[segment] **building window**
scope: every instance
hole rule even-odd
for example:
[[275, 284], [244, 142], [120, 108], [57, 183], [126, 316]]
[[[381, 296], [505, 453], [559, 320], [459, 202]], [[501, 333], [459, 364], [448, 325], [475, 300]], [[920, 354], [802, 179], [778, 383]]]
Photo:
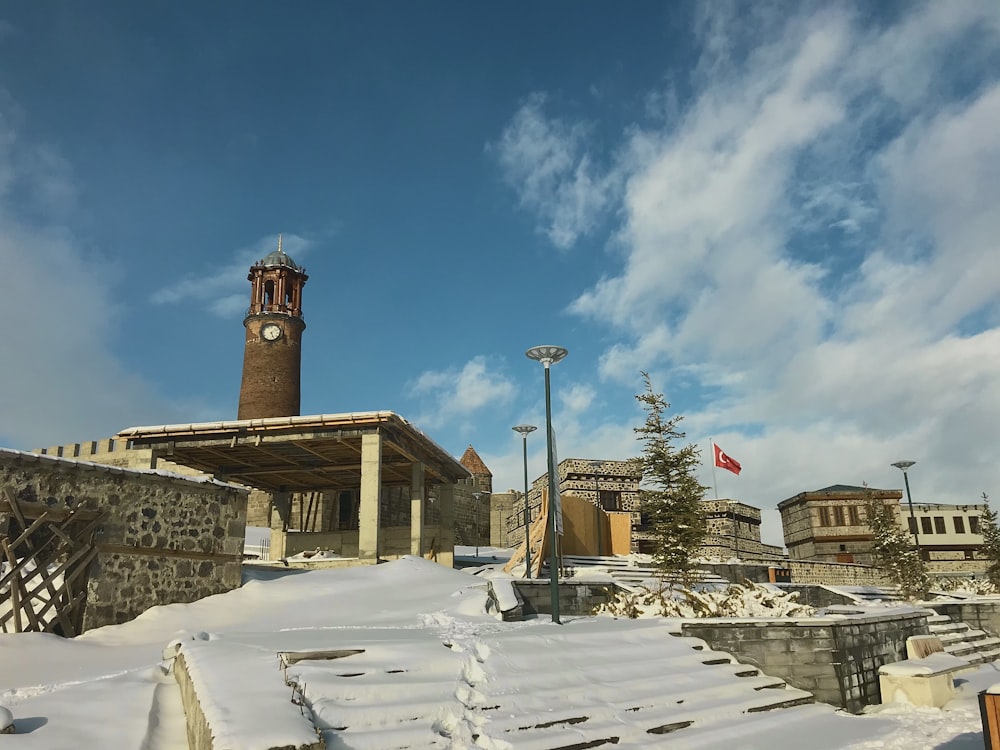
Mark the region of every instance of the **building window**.
[[973, 560], [974, 558], [974, 551], [972, 550], [966, 550], [965, 549], [964, 554], [966, 560]]
[[935, 533], [942, 534], [948, 533], [946, 531], [945, 521], [944, 517], [934, 517]]
[[835, 506], [833, 509], [834, 521], [834, 525], [839, 526], [845, 526], [844, 508], [841, 506]]
[[954, 528], [956, 534], [965, 534], [964, 520], [962, 517], [953, 517]]
[[922, 533], [927, 534], [933, 534], [932, 525], [932, 518], [924, 516], [920, 518], [921, 524]]
[[916, 519], [912, 516], [907, 519], [908, 523], [909, 531], [912, 535], [917, 533], [917, 526]]
[[820, 525], [826, 527], [831, 526], [831, 519], [830, 508], [825, 506], [819, 508], [819, 515]]
[[857, 526], [861, 525], [859, 510], [857, 506], [849, 506], [848, 510], [849, 524], [852, 526]]
[[975, 534], [980, 534], [979, 520], [978, 516], [969, 516], [969, 523], [970, 533]]
[[611, 491], [599, 490], [599, 500], [601, 508], [606, 511], [619, 511], [621, 506], [620, 499], [621, 493], [618, 491]]

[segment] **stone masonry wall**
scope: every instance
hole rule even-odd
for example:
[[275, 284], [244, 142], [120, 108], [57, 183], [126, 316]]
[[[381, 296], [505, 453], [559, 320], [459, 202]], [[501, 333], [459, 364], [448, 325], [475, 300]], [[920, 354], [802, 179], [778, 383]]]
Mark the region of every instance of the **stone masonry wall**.
[[[187, 478], [162, 472], [124, 469], [76, 460], [66, 460], [0, 449], [0, 489], [9, 490], [20, 504], [63, 509], [78, 508], [105, 512], [95, 540], [98, 553], [89, 570], [83, 629], [124, 622], [155, 605], [191, 601], [238, 587], [241, 582], [241, 562], [246, 520], [246, 489], [212, 480]], [[9, 534], [12, 517], [0, 510], [0, 535]]]
[[795, 583], [808, 583], [834, 585], [890, 585], [891, 581], [877, 568], [860, 565], [798, 560], [789, 560], [782, 565], [791, 570], [791, 580]]
[[731, 653], [740, 661], [756, 666], [766, 673], [783, 679], [793, 686], [813, 693], [818, 700], [858, 713], [866, 706], [881, 703], [877, 671], [881, 665], [906, 659], [905, 641], [909, 636], [928, 634], [926, 614], [913, 610], [896, 610], [882, 615], [859, 615], [836, 620], [819, 618], [814, 619], [753, 621], [713, 620], [686, 621], [681, 624], [683, 635], [702, 638], [714, 649]]
[[[558, 595], [560, 614], [570, 616], [587, 616], [592, 615], [596, 607], [612, 600], [618, 587], [612, 583], [568, 583], [562, 580], [558, 585]], [[551, 615], [551, 591], [549, 579], [517, 579], [512, 582], [522, 601], [523, 615]]]

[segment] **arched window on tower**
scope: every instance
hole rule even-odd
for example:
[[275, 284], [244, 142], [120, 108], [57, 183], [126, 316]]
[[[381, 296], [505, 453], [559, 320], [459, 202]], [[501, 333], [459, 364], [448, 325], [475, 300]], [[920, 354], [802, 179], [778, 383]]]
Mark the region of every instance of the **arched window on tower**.
[[275, 284], [273, 280], [267, 280], [264, 284], [264, 308], [269, 309], [274, 304]]

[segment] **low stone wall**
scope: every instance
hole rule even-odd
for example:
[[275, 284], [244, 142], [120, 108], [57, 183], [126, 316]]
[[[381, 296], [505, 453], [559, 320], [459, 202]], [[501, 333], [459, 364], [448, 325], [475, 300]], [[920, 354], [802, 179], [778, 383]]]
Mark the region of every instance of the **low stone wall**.
[[995, 637], [1000, 637], [1000, 600], [972, 600], [974, 601], [950, 602], [931, 602], [926, 605], [941, 614], [946, 615], [957, 621], [966, 622], [971, 628], [982, 630]]
[[[187, 478], [159, 471], [129, 469], [0, 449], [0, 490], [8, 490], [22, 508], [37, 513], [48, 508], [55, 512], [77, 509], [104, 513], [94, 538], [97, 554], [87, 571], [86, 600], [80, 631], [128, 621], [155, 605], [192, 601], [236, 588], [241, 584], [242, 549], [245, 534], [247, 490], [209, 479]], [[0, 537], [10, 534], [16, 524], [12, 515], [0, 509]]]
[[852, 605], [856, 602], [848, 596], [816, 584], [789, 584], [781, 583], [776, 585], [783, 591], [791, 593], [798, 593], [798, 602], [817, 608], [822, 608], [837, 605]]
[[682, 622], [682, 635], [702, 638], [714, 649], [731, 653], [741, 661], [758, 667], [766, 673], [783, 679], [795, 687], [813, 693], [818, 700], [858, 713], [866, 706], [881, 703], [877, 669], [882, 665], [906, 659], [905, 638], [929, 633], [926, 614], [910, 608], [889, 610], [879, 615], [856, 615], [841, 619], [821, 618], [786, 620], [735, 620], [713, 619]]
[[873, 585], [877, 586], [892, 584], [878, 568], [863, 565], [799, 560], [789, 560], [782, 566], [791, 569], [791, 580], [795, 583], [808, 583], [834, 585]]
[[707, 570], [729, 581], [736, 583], [742, 583], [747, 580], [757, 583], [769, 583], [769, 571], [771, 567], [786, 567], [782, 565], [777, 565], [772, 566], [766, 565], [707, 563], [698, 564], [699, 569]]
[[[596, 607], [610, 601], [614, 598], [617, 587], [614, 583], [574, 583], [560, 582], [558, 586], [559, 592], [558, 600], [561, 615], [585, 616], [592, 615]], [[551, 615], [551, 591], [549, 579], [518, 579], [512, 583], [522, 602], [522, 615]]]

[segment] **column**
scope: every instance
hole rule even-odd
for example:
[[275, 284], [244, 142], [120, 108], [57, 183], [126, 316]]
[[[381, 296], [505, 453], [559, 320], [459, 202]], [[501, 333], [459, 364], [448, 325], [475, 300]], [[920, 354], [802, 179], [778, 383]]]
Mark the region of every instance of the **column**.
[[437, 562], [448, 567], [452, 567], [454, 563], [454, 494], [455, 486], [451, 484], [441, 484], [436, 489], [436, 496], [440, 511], [440, 520], [439, 535], [437, 540], [438, 554]]
[[411, 531], [411, 538], [410, 555], [423, 556], [423, 527], [425, 488], [425, 466], [420, 462], [415, 462], [412, 466], [410, 495]]
[[359, 520], [359, 550], [358, 555], [360, 559], [377, 562], [380, 545], [380, 501], [381, 479], [381, 435], [377, 432], [362, 434], [361, 457], [361, 478]]

